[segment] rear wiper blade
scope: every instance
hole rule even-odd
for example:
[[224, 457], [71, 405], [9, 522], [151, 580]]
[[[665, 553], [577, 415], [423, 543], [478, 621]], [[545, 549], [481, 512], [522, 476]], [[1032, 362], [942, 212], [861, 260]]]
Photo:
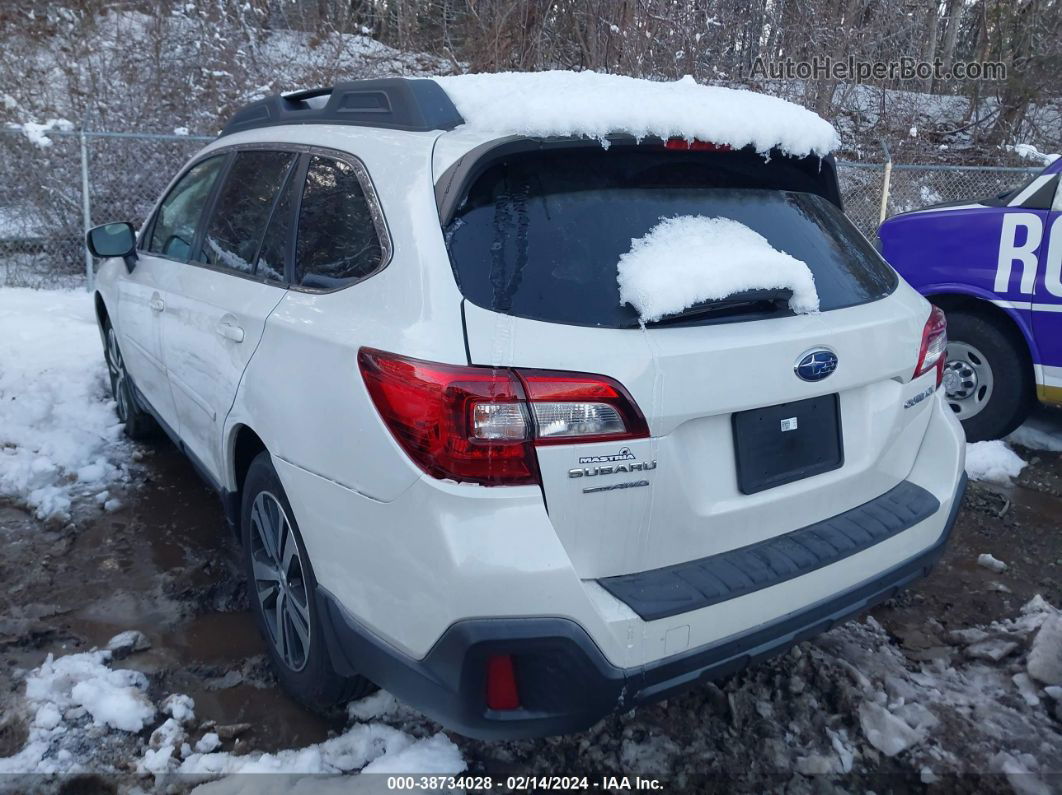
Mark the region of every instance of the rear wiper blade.
[[678, 312], [646, 324], [648, 326], [656, 326], [680, 322], [693, 318], [704, 317], [719, 314], [732, 314], [745, 311], [750, 312], [771, 312], [787, 307], [793, 291], [786, 289], [758, 289], [744, 291], [732, 294], [723, 299], [701, 302]]

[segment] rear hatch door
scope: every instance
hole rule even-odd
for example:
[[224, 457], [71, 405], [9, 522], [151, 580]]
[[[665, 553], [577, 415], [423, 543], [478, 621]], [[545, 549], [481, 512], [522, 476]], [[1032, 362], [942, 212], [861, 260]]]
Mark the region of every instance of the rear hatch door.
[[[808, 525], [872, 499], [902, 481], [914, 461], [927, 420], [928, 401], [904, 410], [904, 396], [922, 386], [910, 383], [929, 306], [899, 280], [833, 204], [810, 192], [748, 187], [748, 168], [736, 174], [688, 156], [674, 160], [598, 149], [509, 159], [485, 169], [445, 232], [462, 294], [469, 355], [472, 364], [574, 371], [610, 376], [625, 386], [648, 422], [651, 438], [541, 446], [536, 449], [549, 516], [581, 577], [596, 578], [647, 570], [730, 550]], [[662, 219], [678, 214], [733, 218], [762, 234], [775, 247], [807, 263], [813, 272], [823, 312], [796, 316], [781, 301], [753, 300], [642, 326], [632, 307], [620, 304], [616, 265], [620, 255]], [[796, 366], [818, 350], [837, 365], [824, 379], [808, 381], [798, 376]]]

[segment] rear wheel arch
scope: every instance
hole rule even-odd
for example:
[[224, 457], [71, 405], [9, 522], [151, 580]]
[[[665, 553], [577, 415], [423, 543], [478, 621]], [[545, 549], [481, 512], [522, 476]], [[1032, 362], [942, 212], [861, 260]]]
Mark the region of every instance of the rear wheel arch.
[[98, 325], [101, 335], [101, 339], [103, 338], [104, 330], [107, 324], [112, 322], [110, 319], [108, 310], [105, 302], [100, 292], [96, 291], [94, 295], [94, 307]]
[[263, 441], [251, 427], [245, 424], [238, 424], [232, 434], [232, 441], [230, 447], [230, 465], [229, 470], [234, 491], [241, 492], [251, 464], [257, 455], [268, 449]]
[[946, 401], [962, 423], [968, 442], [1001, 438], [1014, 430], [1026, 417], [1036, 401], [1036, 386], [1033, 343], [1027, 336], [1028, 332], [1017, 318], [990, 301], [967, 295], [942, 294], [929, 296], [930, 300], [945, 312], [948, 319], [949, 344], [943, 385], [946, 390]]
[[240, 509], [243, 503], [243, 485], [251, 466], [258, 454], [269, 450], [258, 434], [249, 426], [239, 423], [229, 432], [226, 459], [227, 482], [222, 485], [221, 502], [225, 512], [225, 520], [237, 541], [242, 541]]
[[1032, 353], [1035, 348], [1035, 342], [1030, 337], [1027, 329], [1023, 328], [1007, 311], [988, 300], [975, 296], [957, 293], [928, 294], [927, 299], [947, 313], [959, 311], [978, 315], [997, 326], [1008, 335], [1013, 343], [1023, 353], [1025, 368], [1032, 379], [1034, 376]]
[[[376, 686], [360, 675], [344, 676], [335, 670], [327, 638], [332, 633], [326, 626], [330, 619], [317, 598], [317, 581], [288, 498], [268, 452], [264, 447], [250, 460], [241, 485], [240, 534], [251, 608], [267, 647], [267, 652], [280, 683], [295, 699], [319, 714], [334, 714], [338, 706], [370, 694]], [[244, 434], [242, 450], [246, 453], [258, 437], [248, 428]]]
[[227, 447], [228, 454], [227, 460], [228, 483], [223, 486], [222, 500], [228, 522], [237, 540], [241, 540], [241, 515], [242, 495], [245, 481], [252, 462], [259, 454], [268, 450], [262, 439], [250, 426], [241, 423], [236, 425], [230, 433], [230, 441]]

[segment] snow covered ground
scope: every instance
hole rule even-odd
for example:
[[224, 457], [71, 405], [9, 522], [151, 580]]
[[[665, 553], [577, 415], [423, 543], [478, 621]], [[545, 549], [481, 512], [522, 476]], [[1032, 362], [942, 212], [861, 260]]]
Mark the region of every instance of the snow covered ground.
[[563, 752], [566, 742], [546, 742], [537, 753], [533, 741], [458, 744], [432, 724], [382, 691], [348, 706], [348, 727], [327, 740], [306, 747], [269, 753], [218, 751], [225, 728], [198, 721], [193, 700], [179, 693], [148, 698], [148, 680], [142, 673], [121, 668], [110, 652], [94, 650], [52, 659], [26, 674], [23, 710], [30, 725], [28, 741], [19, 753], [0, 761], [0, 774], [17, 784], [19, 774], [121, 773], [113, 764], [116, 749], [129, 755], [123, 769], [146, 790], [208, 793], [317, 792], [325, 784], [349, 793], [354, 783], [322, 780], [321, 776], [359, 773], [457, 774], [467, 769], [466, 753], [514, 759], [561, 753], [552, 764], [567, 765], [567, 772], [617, 768], [620, 773], [668, 778], [685, 757], [733, 776], [749, 755], [751, 776], [785, 772], [808, 784], [793, 791], [813, 791], [810, 777], [865, 777], [875, 770], [912, 771], [924, 785], [965, 774], [994, 774], [1019, 793], [1050, 793], [1062, 769], [1062, 612], [1035, 596], [1011, 619], [948, 631], [932, 618], [929, 624], [947, 639], [928, 657], [914, 660], [873, 617], [852, 622], [718, 685], [707, 685], [663, 705], [610, 718], [583, 736], [570, 738], [579, 755]]
[[[118, 736], [136, 758], [131, 760], [138, 777], [162, 786], [177, 781], [181, 789], [236, 774], [275, 773], [312, 777], [356, 772], [458, 774], [467, 766], [455, 744], [442, 732], [419, 738], [384, 723], [371, 721], [379, 712], [394, 714], [401, 709], [383, 692], [348, 706], [352, 723], [346, 731], [317, 745], [271, 753], [254, 752], [238, 755], [217, 749], [222, 744], [217, 730], [196, 720], [194, 700], [183, 694], [169, 694], [154, 703], [148, 697], [148, 677], [138, 671], [114, 666], [112, 651], [96, 650], [54, 658], [51, 654], [42, 665], [26, 674], [24, 708], [29, 724], [28, 741], [17, 754], [0, 760], [0, 785], [7, 785], [9, 776], [60, 775], [89, 771], [112, 772], [94, 765], [94, 745], [102, 735]], [[238, 792], [247, 782], [220, 782], [206, 792]]]
[[109, 385], [91, 299], [85, 292], [0, 288], [0, 497], [13, 498], [30, 506], [41, 520], [68, 520], [73, 499], [89, 496], [108, 506], [109, 486], [126, 478], [133, 450], [125, 441], [109, 397]]
[[966, 473], [972, 480], [993, 482], [1005, 485], [1010, 485], [1026, 466], [1026, 462], [1012, 447], [1019, 446], [1034, 451], [1062, 452], [1062, 413], [1051, 409], [1038, 410], [1021, 426], [1005, 439], [968, 443], [966, 449]]

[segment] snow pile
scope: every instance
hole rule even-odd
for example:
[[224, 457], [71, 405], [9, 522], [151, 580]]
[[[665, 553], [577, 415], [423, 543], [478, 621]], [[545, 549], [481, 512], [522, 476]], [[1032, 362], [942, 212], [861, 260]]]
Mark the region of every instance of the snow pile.
[[977, 564], [981, 566], [997, 573], [1001, 573], [1008, 568], [1006, 563], [996, 558], [989, 553], [981, 553], [977, 559]]
[[1027, 667], [1029, 676], [1045, 685], [1054, 686], [1062, 686], [1062, 615], [1055, 613], [1047, 618], [1040, 627], [1034, 639], [1029, 653]]
[[1046, 410], [1029, 419], [1006, 438], [1009, 443], [1019, 445], [1028, 449], [1055, 452], [1062, 452], [1062, 423], [1056, 413]]
[[[277, 773], [302, 776], [332, 775], [352, 772], [377, 773], [455, 775], [465, 770], [466, 764], [457, 746], [441, 731], [420, 739], [398, 728], [369, 720], [390, 719], [393, 723], [408, 718], [420, 723], [422, 717], [409, 708], [398, 704], [394, 697], [385, 691], [377, 692], [348, 706], [348, 715], [353, 724], [343, 733], [318, 744], [299, 749], [240, 755], [227, 752], [203, 752], [202, 746], [213, 745], [213, 735], [206, 735], [175, 769], [178, 774], [202, 777], [229, 776], [246, 773]], [[197, 791], [208, 792], [240, 792], [247, 779], [224, 779]], [[293, 786], [297, 780], [286, 782], [286, 786]]]
[[699, 85], [690, 75], [672, 83], [590, 72], [548, 71], [533, 73], [472, 74], [435, 78], [452, 100], [465, 121], [464, 129], [498, 135], [515, 134], [535, 137], [586, 136], [603, 140], [611, 133], [622, 133], [640, 137], [656, 136], [695, 139], [742, 148], [750, 145], [763, 154], [776, 147], [793, 156], [826, 155], [840, 144], [838, 135], [830, 124], [811, 111], [781, 99], [751, 91]]
[[365, 721], [393, 716], [403, 709], [395, 697], [386, 691], [381, 689], [358, 701], [352, 702], [347, 705], [348, 719], [352, 721]]
[[16, 498], [31, 507], [40, 519], [67, 519], [73, 499], [101, 493], [109, 485], [126, 477], [121, 462], [129, 455], [110, 397], [101, 344], [90, 296], [82, 292], [1, 288], [0, 293], [0, 497]]
[[83, 708], [92, 718], [95, 725], [106, 726], [129, 732], [139, 732], [155, 716], [155, 708], [146, 698], [147, 679], [141, 672], [123, 669], [113, 670], [104, 665], [112, 657], [109, 651], [94, 651], [64, 656], [55, 661], [52, 655], [26, 679], [26, 697], [37, 709], [38, 720], [42, 713], [50, 715], [73, 708]]
[[[379, 723], [356, 723], [343, 733], [316, 745], [271, 753], [236, 754], [228, 752], [212, 752], [218, 745], [216, 734], [208, 733], [197, 743], [193, 752], [182, 749], [183, 761], [170, 769], [183, 776], [206, 778], [252, 773], [264, 773], [306, 776], [333, 775], [353, 772], [378, 773], [455, 775], [465, 770], [466, 764], [457, 746], [442, 732], [418, 739], [397, 728]], [[389, 700], [393, 708], [393, 698], [384, 692], [350, 705], [351, 714], [375, 714], [378, 708]], [[201, 788], [203, 792], [240, 792], [244, 781], [224, 779], [211, 787]]]
[[[1053, 721], [1062, 718], [1062, 704], [1056, 707], [1050, 693], [1056, 679], [1062, 680], [1062, 613], [1038, 596], [1024, 605], [1016, 618], [951, 632], [954, 659], [945, 656], [918, 663], [907, 658], [873, 618], [843, 626], [815, 641], [815, 664], [831, 677], [830, 668], [845, 669], [854, 691], [841, 702], [858, 699], [858, 723], [864, 742], [887, 757], [903, 755], [907, 763], [922, 773], [924, 782], [946, 772], [989, 772], [976, 766], [988, 760], [990, 771], [1008, 776], [1021, 767], [1027, 784], [1041, 787], [1040, 777], [1056, 775], [1062, 754], [1062, 738]], [[829, 772], [842, 772], [844, 757], [830, 759]]]
[[[50, 654], [42, 665], [26, 674], [24, 700], [20, 709], [29, 725], [28, 740], [17, 755], [0, 759], [0, 775], [72, 773], [82, 770], [113, 771], [112, 767], [95, 756], [102, 746], [109, 750], [100, 757], [135, 761], [129, 768], [142, 778], [154, 777], [160, 785], [175, 773], [202, 782], [239, 773], [276, 773], [304, 776], [355, 772], [456, 775], [467, 767], [460, 751], [445, 734], [438, 732], [419, 737], [392, 726], [357, 721], [353, 716], [406, 718], [423, 727], [423, 716], [397, 704], [391, 695], [381, 692], [348, 706], [354, 724], [339, 735], [315, 745], [269, 753], [220, 751], [224, 741], [212, 721], [197, 726], [194, 701], [185, 694], [170, 694], [156, 706], [147, 697], [148, 679], [141, 672], [108, 667], [113, 660], [111, 651], [95, 650], [56, 658]], [[246, 778], [214, 781], [211, 791], [238, 791], [249, 782]], [[158, 717], [163, 718], [144, 741], [144, 733]], [[125, 632], [113, 639], [117, 646]]]
[[965, 470], [971, 480], [992, 481], [1008, 485], [1027, 464], [1001, 440], [993, 440], [966, 444]]
[[1061, 156], [1057, 153], [1041, 153], [1034, 145], [1021, 143], [1011, 146], [1005, 146], [1006, 150], [1013, 152], [1022, 158], [1032, 160], [1046, 166], [1051, 164]]
[[864, 701], [859, 708], [860, 724], [869, 743], [887, 756], [893, 756], [924, 740], [928, 734], [928, 730], [939, 724], [939, 720], [924, 708], [890, 711], [884, 704], [877, 701]]
[[[466, 766], [458, 748], [442, 732], [419, 739], [397, 728], [379, 723], [356, 722], [343, 733], [318, 744], [270, 753], [221, 751], [222, 741], [217, 731], [207, 728], [197, 740], [193, 738], [191, 725], [195, 722], [194, 703], [187, 695], [174, 694], [160, 703], [160, 711], [171, 716], [151, 733], [146, 752], [136, 765], [141, 776], [153, 776], [160, 782], [173, 773], [199, 782], [248, 773], [284, 774], [288, 776], [313, 776], [342, 774], [352, 772], [448, 774], [459, 774]], [[348, 710], [352, 721], [358, 721], [355, 716], [376, 717], [407, 709], [398, 707], [393, 697], [381, 690], [361, 701], [350, 703]], [[239, 792], [247, 779], [222, 779], [201, 791]]]
[[812, 273], [805, 263], [772, 247], [764, 237], [741, 223], [723, 217], [680, 216], [661, 220], [643, 237], [632, 240], [631, 250], [621, 256], [617, 267], [621, 303], [633, 305], [644, 322], [653, 322], [704, 301], [723, 299], [738, 292], [754, 289], [788, 289], [793, 292], [789, 304], [793, 312], [806, 313], [818, 311], [819, 301]]
[[19, 124], [9, 124], [8, 128], [12, 130], [19, 130], [36, 146], [43, 149], [51, 146], [53, 142], [47, 137], [47, 133], [54, 130], [66, 132], [71, 131], [74, 127], [73, 123], [65, 119], [51, 119], [46, 122], [40, 123], [30, 121]]
[[82, 745], [89, 726], [114, 729], [124, 732], [139, 732], [155, 717], [155, 708], [146, 697], [147, 679], [142, 673], [130, 670], [113, 670], [106, 665], [112, 654], [107, 651], [93, 651], [56, 658], [49, 654], [43, 665], [26, 675], [25, 710], [30, 717], [27, 743], [17, 755], [0, 759], [0, 774], [61, 773], [75, 769], [83, 762], [68, 748]]

